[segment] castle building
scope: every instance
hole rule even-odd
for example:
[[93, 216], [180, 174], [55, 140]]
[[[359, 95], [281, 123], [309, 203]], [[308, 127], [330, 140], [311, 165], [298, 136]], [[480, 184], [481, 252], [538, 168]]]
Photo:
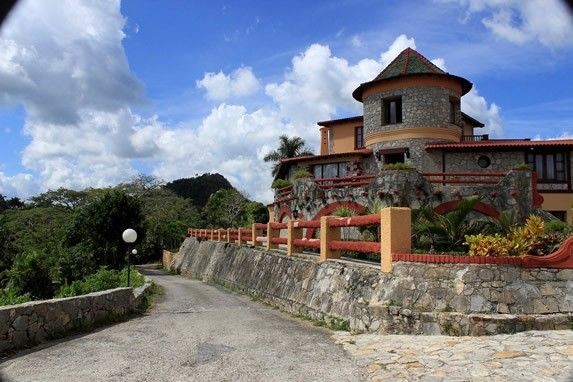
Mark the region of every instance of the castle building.
[[[285, 159], [281, 163], [275, 178], [293, 180], [293, 186], [277, 190], [275, 200], [269, 207], [272, 219], [280, 221], [290, 218], [312, 220], [331, 213], [337, 208], [343, 206], [360, 212], [374, 204], [385, 206], [408, 206], [415, 208], [428, 203], [440, 214], [454, 209], [462, 197], [478, 195], [482, 198], [475, 208], [476, 213], [497, 218], [502, 211], [516, 210], [522, 217], [534, 212], [572, 222], [573, 218], [573, 200], [571, 158], [573, 140], [492, 139], [478, 131], [485, 125], [461, 111], [461, 98], [471, 90], [473, 84], [466, 79], [444, 72], [415, 50], [408, 48], [403, 51], [373, 80], [360, 85], [352, 94], [355, 99], [363, 104], [363, 115], [341, 119], [318, 122], [320, 130], [320, 155]], [[297, 169], [304, 169], [313, 173], [313, 178], [292, 179]]]

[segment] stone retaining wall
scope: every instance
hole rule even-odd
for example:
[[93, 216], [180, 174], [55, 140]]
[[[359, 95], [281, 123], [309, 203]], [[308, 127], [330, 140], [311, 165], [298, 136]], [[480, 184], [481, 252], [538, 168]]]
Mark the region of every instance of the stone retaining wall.
[[395, 263], [390, 274], [379, 273], [378, 266], [346, 261], [317, 262], [317, 258], [305, 255], [288, 257], [278, 251], [269, 251], [219, 242], [202, 241], [188, 237], [173, 259], [170, 269], [187, 276], [245, 291], [289, 312], [333, 322], [348, 321], [351, 330], [391, 333], [478, 335], [520, 331], [534, 329], [558, 329], [569, 328], [573, 313], [573, 270], [527, 269], [508, 265]]
[[34, 301], [16, 305], [0, 307], [0, 354], [32, 346], [50, 339], [61, 337], [67, 333], [88, 328], [95, 325], [117, 320], [129, 314], [139, 307], [151, 283], [147, 279], [145, 285], [134, 290], [130, 288], [119, 288], [73, 297], [40, 301]]

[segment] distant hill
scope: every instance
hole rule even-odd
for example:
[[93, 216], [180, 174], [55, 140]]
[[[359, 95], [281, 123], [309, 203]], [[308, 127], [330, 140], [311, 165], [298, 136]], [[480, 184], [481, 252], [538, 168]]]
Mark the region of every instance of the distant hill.
[[166, 184], [164, 187], [170, 190], [179, 196], [192, 199], [194, 204], [199, 207], [204, 207], [211, 195], [212, 194], [221, 189], [234, 189], [228, 180], [223, 176], [217, 173], [213, 174], [208, 173], [192, 178], [184, 178], [175, 180]]

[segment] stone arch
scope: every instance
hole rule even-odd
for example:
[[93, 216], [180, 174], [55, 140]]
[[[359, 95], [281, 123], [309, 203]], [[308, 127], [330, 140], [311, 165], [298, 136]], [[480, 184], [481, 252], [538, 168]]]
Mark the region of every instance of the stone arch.
[[[361, 213], [365, 210], [364, 206], [356, 202], [348, 201], [339, 201], [327, 205], [317, 212], [317, 214], [310, 220], [319, 220], [323, 216], [328, 216], [332, 214], [337, 208], [341, 207], [345, 207], [353, 210], [357, 212], [357, 213]], [[305, 236], [308, 240], [309, 239], [313, 238], [315, 232], [315, 228], [307, 228]]]
[[277, 217], [277, 222], [283, 222], [283, 220], [285, 217], [285, 216], [289, 218], [290, 219], [292, 219], [292, 211], [288, 205], [283, 205], [280, 209], [278, 214]]
[[[482, 202], [478, 202], [473, 208], [473, 210], [487, 216], [491, 217], [495, 219], [499, 219], [500, 213], [495, 208], [488, 204]], [[434, 208], [434, 212], [441, 215], [450, 212], [456, 208], [460, 204], [461, 200], [453, 200], [441, 204]]]

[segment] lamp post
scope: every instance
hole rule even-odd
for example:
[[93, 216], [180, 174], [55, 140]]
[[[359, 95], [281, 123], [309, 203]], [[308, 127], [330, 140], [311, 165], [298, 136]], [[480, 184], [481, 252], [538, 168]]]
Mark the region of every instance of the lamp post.
[[[134, 243], [137, 239], [137, 233], [134, 229], [129, 228], [125, 230], [124, 230], [122, 235], [122, 239], [123, 239], [125, 243], [130, 244]], [[127, 253], [128, 261], [127, 281], [127, 285], [129, 288], [130, 284], [130, 254], [133, 253], [134, 255], [137, 254], [137, 250], [133, 248], [133, 252], [128, 249]]]

